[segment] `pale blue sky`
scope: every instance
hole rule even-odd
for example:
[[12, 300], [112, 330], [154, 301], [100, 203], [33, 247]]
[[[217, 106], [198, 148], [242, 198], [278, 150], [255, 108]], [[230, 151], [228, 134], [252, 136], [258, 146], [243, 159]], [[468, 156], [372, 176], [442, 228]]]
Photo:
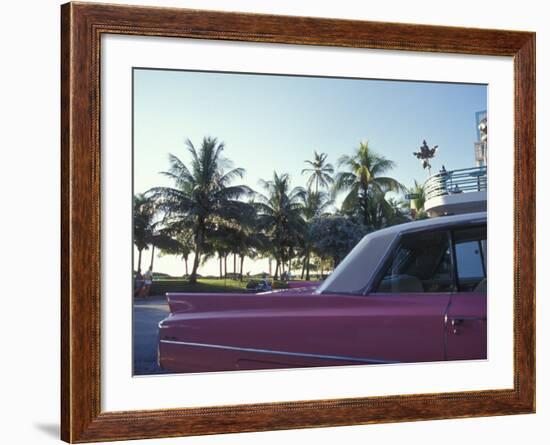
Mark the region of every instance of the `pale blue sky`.
[[[430, 146], [439, 145], [439, 152], [432, 162], [433, 170], [439, 170], [443, 163], [448, 170], [475, 165], [473, 145], [477, 138], [475, 112], [487, 109], [486, 85], [285, 76], [134, 69], [134, 190], [137, 194], [157, 185], [171, 185], [158, 172], [168, 169], [168, 153], [173, 153], [185, 162], [189, 160], [184, 142], [189, 137], [197, 147], [204, 136], [213, 136], [226, 143], [225, 156], [247, 171], [242, 182], [258, 190], [259, 178], [269, 179], [274, 171], [290, 173], [293, 186], [305, 186], [306, 177], [301, 175], [305, 159], [312, 159], [314, 150], [327, 153], [329, 161], [336, 167], [339, 156], [351, 153], [361, 140], [368, 140], [372, 149], [396, 162], [397, 166], [390, 174], [408, 187], [415, 180], [422, 182], [428, 177], [413, 154], [425, 138]], [[155, 262], [157, 270], [181, 275], [181, 262], [164, 256]], [[208, 263], [201, 273], [216, 273], [216, 263]], [[248, 268], [254, 273], [264, 268], [265, 264]]]

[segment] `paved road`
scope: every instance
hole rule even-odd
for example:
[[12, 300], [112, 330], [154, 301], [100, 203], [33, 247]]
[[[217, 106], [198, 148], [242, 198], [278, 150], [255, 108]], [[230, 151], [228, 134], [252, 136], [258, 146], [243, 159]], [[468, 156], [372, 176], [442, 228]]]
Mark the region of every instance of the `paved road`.
[[157, 364], [158, 322], [168, 315], [169, 310], [164, 296], [153, 296], [145, 299], [134, 299], [133, 314], [133, 365], [134, 375], [146, 375], [162, 373]]

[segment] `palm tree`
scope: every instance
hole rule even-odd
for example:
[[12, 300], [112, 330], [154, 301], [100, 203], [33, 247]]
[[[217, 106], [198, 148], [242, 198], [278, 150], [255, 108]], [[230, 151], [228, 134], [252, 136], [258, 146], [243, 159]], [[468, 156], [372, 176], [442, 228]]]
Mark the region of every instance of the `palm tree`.
[[306, 220], [310, 220], [316, 217], [318, 217], [325, 213], [329, 207], [334, 202], [326, 192], [315, 192], [310, 189], [309, 188], [306, 192], [300, 195], [300, 199], [302, 204], [302, 209], [303, 215]]
[[401, 200], [394, 197], [387, 197], [387, 191], [383, 190], [370, 190], [368, 193], [368, 198], [366, 206], [367, 216], [369, 223], [367, 227], [371, 230], [376, 230], [403, 222], [405, 217], [402, 208], [404, 204]]
[[141, 271], [142, 251], [147, 250], [152, 240], [154, 232], [154, 219], [155, 211], [152, 201], [143, 194], [135, 194], [133, 201], [133, 233], [134, 243], [138, 251], [138, 259], [137, 270], [139, 274]]
[[339, 167], [343, 167], [347, 170], [339, 172], [336, 176], [333, 192], [337, 194], [343, 192], [347, 193], [342, 204], [342, 211], [347, 212], [357, 212], [361, 217], [365, 225], [372, 227], [375, 222], [371, 220], [372, 208], [369, 208], [369, 201], [380, 197], [389, 191], [400, 192], [405, 188], [394, 178], [382, 175], [395, 167], [395, 163], [376, 153], [369, 146], [368, 142], [362, 142], [352, 156], [344, 155], [339, 160]]
[[192, 236], [188, 233], [182, 233], [177, 236], [175, 240], [179, 243], [179, 247], [177, 253], [182, 256], [185, 266], [185, 276], [189, 276], [189, 272], [188, 263], [189, 256], [193, 250]]
[[152, 247], [151, 252], [150, 266], [149, 267], [152, 273], [153, 269], [155, 252], [155, 248], [158, 248], [162, 251], [166, 251], [172, 249], [176, 249], [179, 244], [179, 241], [171, 236], [165, 229], [157, 229], [162, 223], [162, 221], [158, 221], [153, 227], [153, 232], [151, 238], [150, 243]]
[[315, 192], [308, 188], [307, 192], [300, 197], [302, 202], [302, 213], [306, 222], [306, 226], [301, 240], [303, 247], [303, 260], [301, 277], [303, 278], [305, 272], [305, 279], [310, 280], [310, 262], [312, 250], [312, 242], [310, 230], [313, 219], [325, 215], [328, 208], [333, 202], [327, 193], [323, 192]]
[[175, 242], [170, 231], [162, 227], [164, 221], [158, 217], [158, 212], [154, 202], [149, 198], [143, 194], [138, 194], [134, 196], [134, 208], [133, 212], [134, 228], [134, 243], [138, 250], [138, 272], [141, 272], [142, 251], [147, 249], [151, 246], [150, 270], [153, 270], [155, 251], [155, 247], [164, 250], [172, 248], [175, 244]]
[[333, 184], [334, 180], [332, 176], [334, 172], [334, 168], [331, 163], [326, 162], [328, 154], [324, 153], [318, 153], [314, 150], [314, 158], [312, 161], [308, 160], [303, 161], [311, 167], [302, 170], [301, 174], [307, 173], [310, 175], [306, 185], [310, 189], [315, 182], [315, 193], [319, 192], [319, 186], [326, 188]]
[[254, 258], [262, 251], [263, 251], [268, 243], [268, 241], [265, 235], [261, 230], [258, 216], [252, 202], [250, 203], [254, 211], [243, 215], [240, 221], [240, 226], [235, 230], [233, 235], [230, 239], [233, 252], [240, 256], [239, 274], [239, 278], [242, 282], [244, 271], [244, 261], [246, 257]]
[[425, 214], [424, 208], [426, 197], [425, 199], [425, 194], [424, 185], [419, 183], [415, 180], [413, 186], [407, 190], [408, 194], [414, 196], [410, 203], [410, 207], [415, 209], [416, 213], [416, 219], [421, 219]]
[[181, 256], [184, 261], [185, 267], [185, 276], [189, 276], [188, 265], [188, 259], [193, 250], [193, 233], [184, 228], [176, 227], [171, 226], [165, 229], [166, 238], [159, 246], [161, 253], [179, 256]]
[[159, 208], [165, 212], [167, 221], [179, 221], [192, 231], [194, 257], [192, 271], [189, 279], [189, 283], [197, 283], [197, 270], [206, 245], [208, 234], [215, 226], [216, 220], [224, 220], [237, 222], [242, 214], [249, 211], [249, 205], [239, 199], [252, 192], [246, 185], [232, 185], [233, 180], [244, 177], [244, 168], [231, 168], [230, 162], [221, 155], [224, 149], [224, 142], [218, 142], [216, 138], [204, 137], [198, 151], [188, 138], [186, 142], [187, 149], [191, 157], [191, 161], [187, 166], [176, 156], [170, 153], [169, 157], [170, 169], [161, 173], [174, 181], [174, 187], [154, 187], [147, 193], [156, 201]]
[[[233, 255], [234, 265], [233, 263], [234, 279], [238, 277], [242, 282], [243, 275], [243, 271], [245, 256], [253, 256], [253, 250], [257, 245], [257, 239], [256, 234], [252, 231], [250, 226], [244, 226], [234, 230], [228, 241], [229, 241]], [[237, 267], [237, 255], [239, 258], [238, 270]]]
[[291, 255], [292, 247], [298, 243], [299, 235], [303, 233], [304, 223], [302, 216], [302, 201], [305, 191], [302, 187], [291, 188], [289, 174], [278, 175], [275, 171], [272, 180], [268, 181], [261, 180], [260, 183], [267, 195], [258, 194], [258, 201], [255, 205], [258, 212], [258, 226], [271, 241], [271, 251], [276, 260], [275, 279], [277, 279], [280, 265], [283, 272], [285, 263]]
[[230, 242], [230, 230], [225, 224], [216, 224], [215, 228], [210, 233], [207, 252], [204, 252], [209, 259], [217, 255], [219, 263], [219, 278], [221, 279], [227, 276], [227, 256], [231, 253]]
[[387, 204], [388, 213], [385, 216], [385, 224], [383, 225], [390, 226], [395, 225], [410, 221], [407, 209], [408, 203], [401, 199], [394, 197], [384, 198]]

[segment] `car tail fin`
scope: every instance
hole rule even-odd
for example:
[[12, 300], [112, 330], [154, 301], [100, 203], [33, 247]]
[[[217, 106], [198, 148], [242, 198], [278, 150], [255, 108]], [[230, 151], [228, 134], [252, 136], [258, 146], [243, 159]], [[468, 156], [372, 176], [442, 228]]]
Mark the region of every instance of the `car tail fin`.
[[193, 295], [187, 295], [167, 293], [166, 297], [170, 312], [172, 313], [185, 312], [190, 312], [193, 306], [191, 302], [189, 301], [189, 297], [193, 298]]
[[233, 309], [240, 301], [241, 305], [243, 300], [250, 302], [255, 296], [252, 294], [230, 293], [167, 293], [166, 296], [169, 307], [171, 313], [187, 313], [225, 309]]

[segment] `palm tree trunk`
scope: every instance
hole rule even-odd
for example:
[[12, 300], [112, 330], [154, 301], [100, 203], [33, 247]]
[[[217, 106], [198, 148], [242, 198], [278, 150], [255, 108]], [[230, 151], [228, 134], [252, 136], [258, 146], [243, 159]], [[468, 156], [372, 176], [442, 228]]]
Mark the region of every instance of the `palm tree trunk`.
[[218, 254], [219, 258], [219, 273], [220, 279], [223, 278], [223, 272], [222, 268], [223, 266], [222, 255]]
[[152, 248], [151, 257], [150, 266], [151, 272], [153, 271], [154, 257], [155, 250], [155, 246], [156, 245], [152, 244]]
[[189, 279], [189, 283], [193, 284], [197, 283], [197, 272], [202, 252], [204, 237], [204, 229], [203, 225], [199, 221], [199, 226], [195, 238], [195, 254], [194, 258], [192, 271]]
[[292, 254], [290, 250], [289, 252], [288, 267], [288, 272], [290, 276], [291, 273], [291, 268]]
[[196, 249], [192, 265], [192, 271], [189, 277], [189, 283], [193, 283], [191, 284], [197, 283], [197, 273], [199, 262], [200, 256], [199, 258], [199, 253]]
[[240, 281], [244, 280], [243, 279], [243, 267], [244, 263], [245, 255], [241, 255], [240, 262]]
[[280, 259], [276, 258], [276, 265], [275, 269], [274, 280], [278, 280], [279, 264], [279, 260]]
[[302, 267], [301, 273], [301, 277], [302, 281], [304, 279], [304, 275], [306, 266], [306, 256], [304, 256]]
[[310, 279], [310, 253], [308, 250], [306, 258], [306, 280], [309, 281]]
[[228, 277], [227, 276], [227, 256], [229, 255], [225, 254], [224, 255], [224, 278]]
[[141, 272], [141, 267], [142, 251], [144, 249], [139, 249], [138, 252], [138, 263], [137, 272]]
[[191, 275], [189, 277], [189, 283], [193, 284], [197, 283], [197, 272], [200, 260], [200, 254], [198, 249], [196, 249], [194, 258], [193, 263]]
[[184, 257], [185, 267], [185, 275], [187, 276], [189, 275], [188, 270], [188, 256], [186, 256]]
[[233, 278], [236, 278], [237, 274], [237, 264], [236, 259], [237, 255], [234, 251], [233, 256], [233, 274]]
[[370, 222], [368, 204], [368, 192], [367, 187], [363, 185], [362, 189], [362, 193], [363, 197], [362, 196], [362, 201], [363, 215], [364, 223], [368, 228]]

